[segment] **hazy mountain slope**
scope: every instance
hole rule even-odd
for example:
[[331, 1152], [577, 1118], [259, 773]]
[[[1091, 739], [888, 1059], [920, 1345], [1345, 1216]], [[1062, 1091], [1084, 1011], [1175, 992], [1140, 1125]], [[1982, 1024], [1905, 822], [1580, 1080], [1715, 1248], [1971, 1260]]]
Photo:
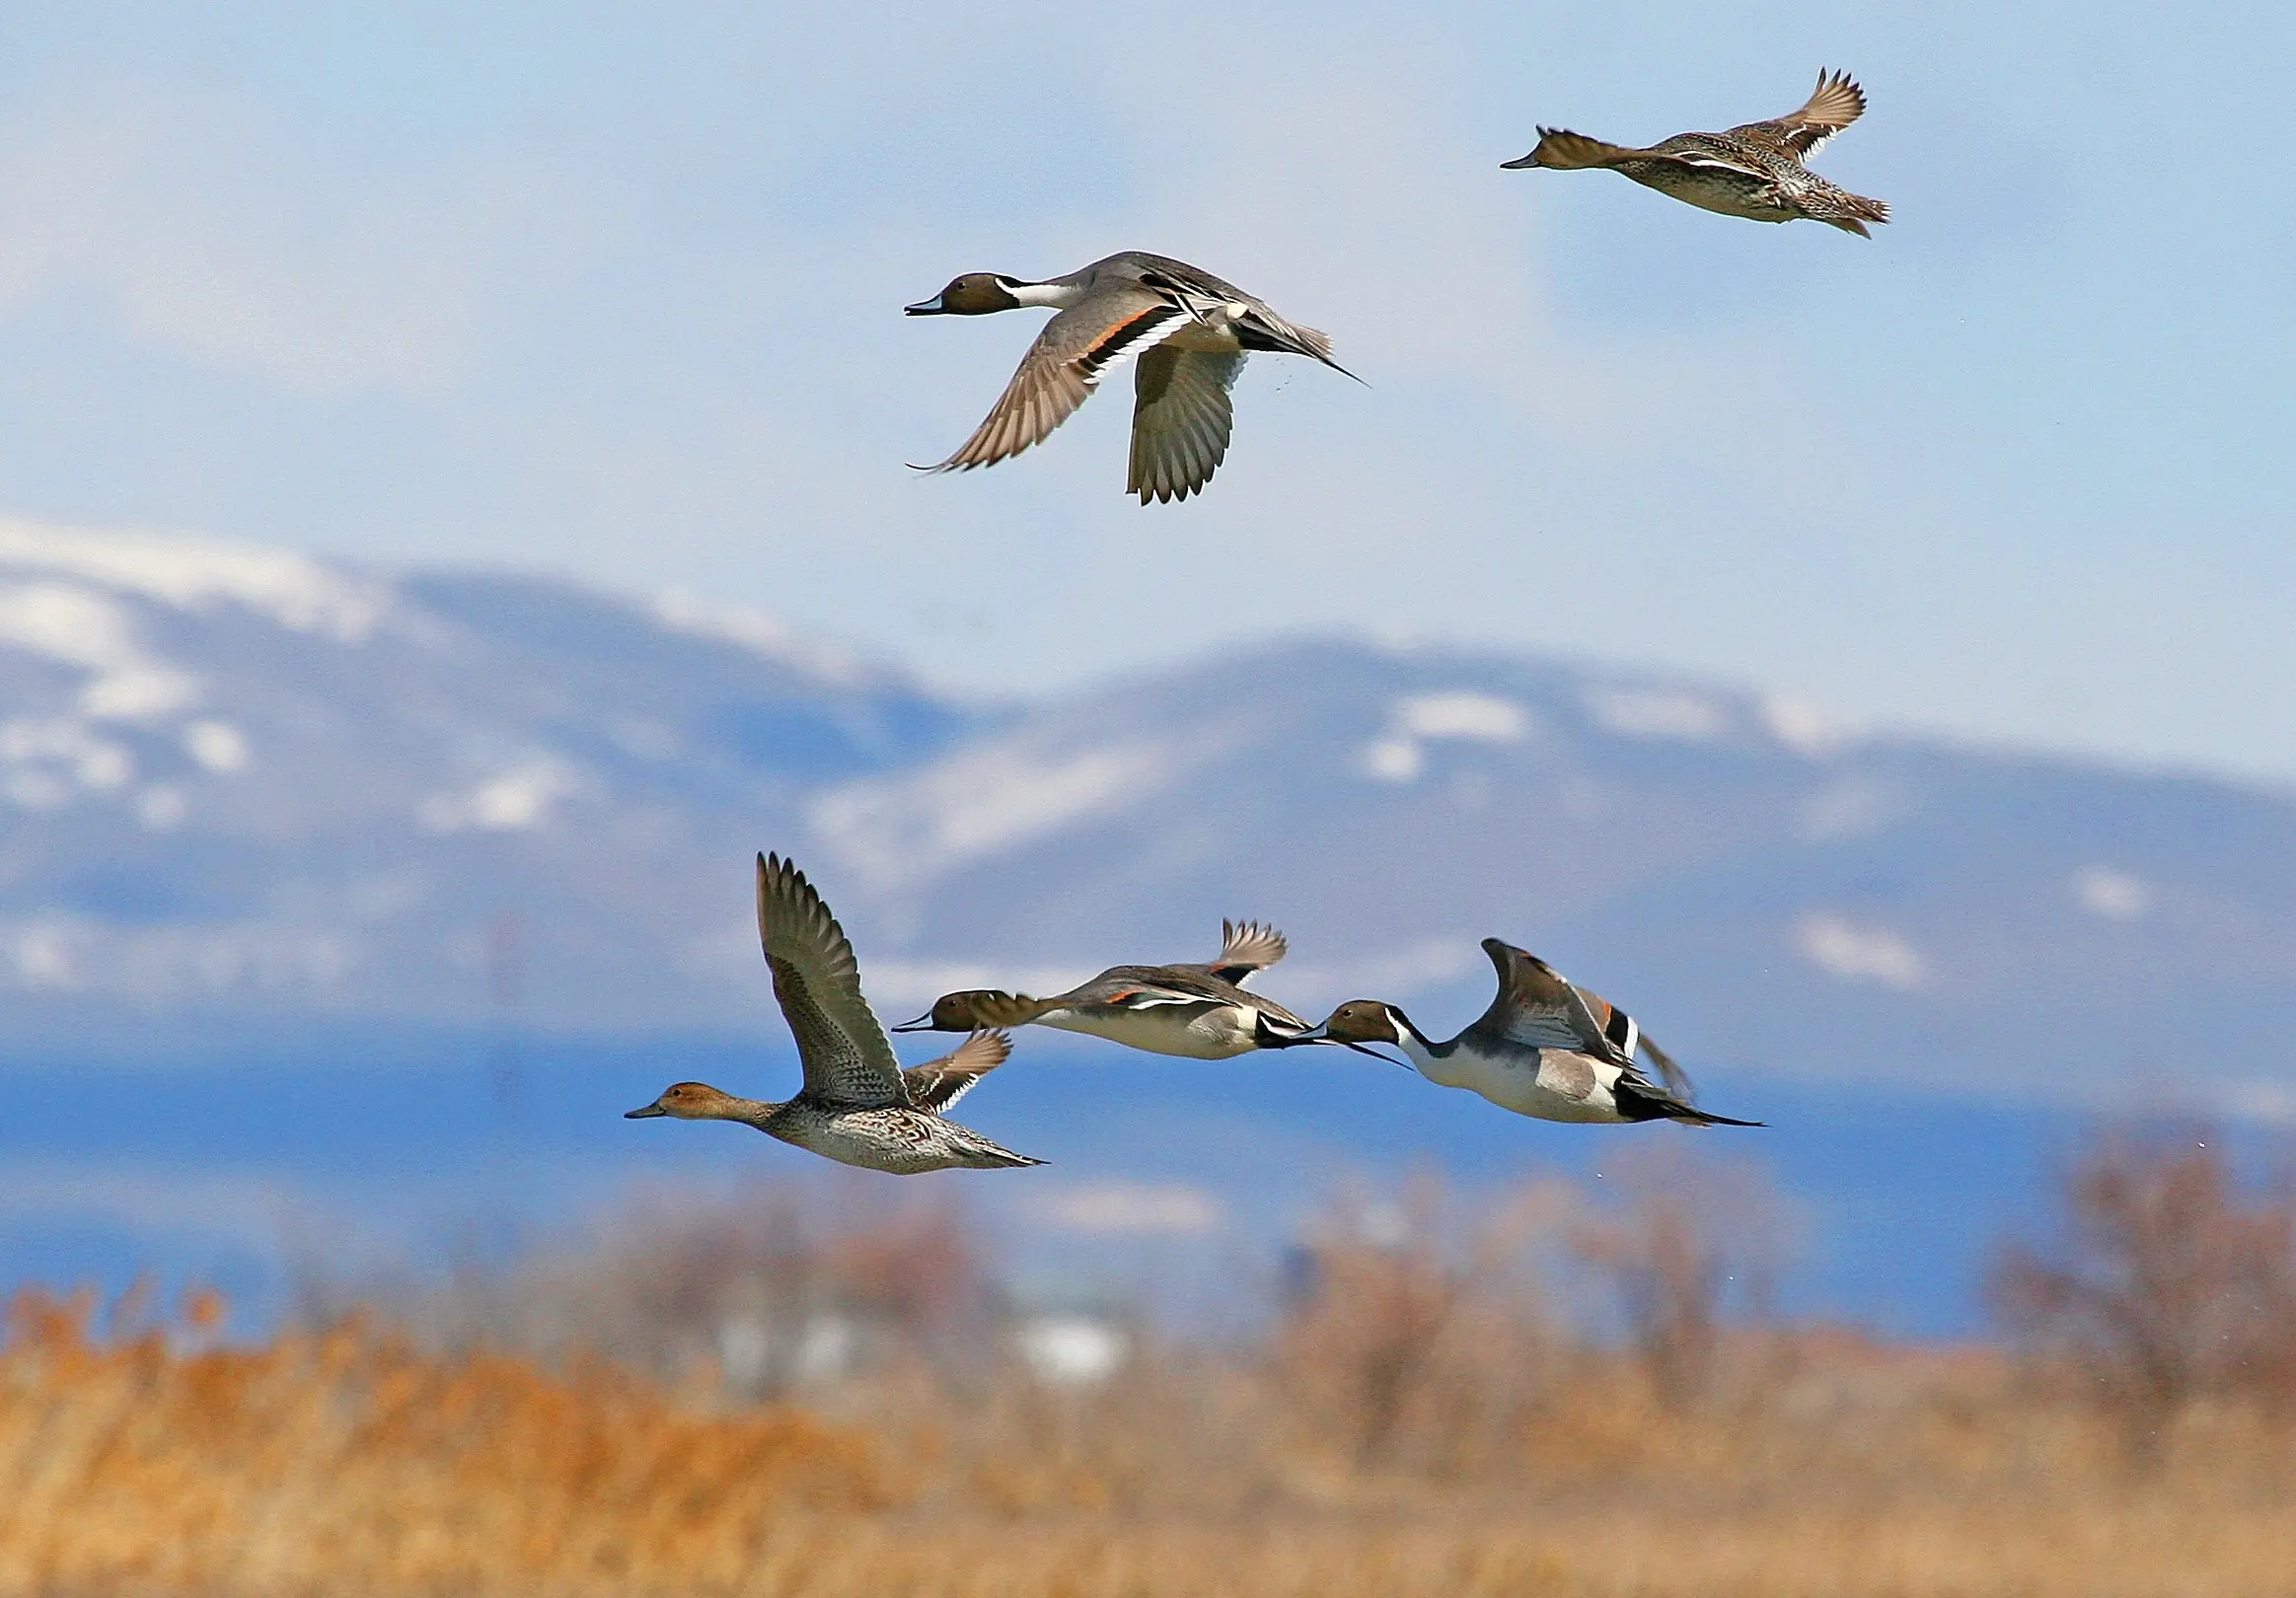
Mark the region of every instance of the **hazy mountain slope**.
[[1044, 990], [1119, 960], [1205, 957], [1223, 913], [1276, 919], [1296, 951], [1265, 982], [1302, 1010], [1362, 991], [1403, 1000], [1434, 1031], [1479, 1011], [1488, 990], [1478, 938], [1508, 936], [1626, 1004], [1726, 1090], [1731, 1067], [2082, 1095], [2135, 1071], [2196, 1070], [2229, 1109], [2296, 1111], [2296, 804], [2235, 785], [1831, 729], [1802, 707], [1666, 681], [1498, 655], [1458, 656], [1333, 641], [1280, 642], [987, 716], [748, 618], [515, 577], [386, 577], [294, 557], [0, 524], [0, 987], [18, 1036], [75, 1037], [121, 1017], [510, 1019], [571, 1030], [764, 1027], [770, 1014], [748, 920], [747, 856], [761, 846], [797, 852], [853, 930], [872, 995], [889, 1010], [975, 981]]

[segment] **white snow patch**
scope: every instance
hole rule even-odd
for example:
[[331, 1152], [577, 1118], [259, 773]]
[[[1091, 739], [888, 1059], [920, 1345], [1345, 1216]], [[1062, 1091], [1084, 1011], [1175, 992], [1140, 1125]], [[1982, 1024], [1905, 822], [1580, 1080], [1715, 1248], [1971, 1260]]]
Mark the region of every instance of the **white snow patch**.
[[1834, 754], [1855, 741], [1859, 732], [1854, 724], [1807, 700], [1789, 695], [1771, 695], [1762, 701], [1760, 712], [1764, 726], [1782, 746], [1812, 759]]
[[1407, 784], [1419, 778], [1427, 764], [1423, 743], [1448, 739], [1498, 744], [1518, 742], [1535, 731], [1536, 719], [1525, 706], [1507, 698], [1475, 690], [1459, 690], [1399, 697], [1390, 707], [1387, 732], [1359, 751], [1357, 764], [1366, 774], [1382, 781]]
[[0, 567], [15, 566], [62, 573], [153, 599], [186, 611], [204, 610], [217, 602], [237, 603], [296, 631], [327, 634], [348, 644], [363, 640], [390, 607], [390, 590], [380, 582], [347, 576], [296, 552], [249, 548], [142, 532], [98, 532], [0, 518]]
[[1396, 783], [1409, 783], [1421, 775], [1426, 763], [1425, 757], [1418, 743], [1408, 738], [1384, 738], [1364, 746], [1359, 756], [1359, 764], [1366, 773], [1380, 780]]
[[2077, 902], [2088, 911], [2105, 919], [2123, 922], [2133, 921], [2144, 915], [2153, 907], [2153, 891], [2144, 879], [2128, 872], [2102, 865], [2089, 865], [2075, 872], [2070, 880], [2071, 889]]
[[1801, 803], [1796, 820], [1797, 835], [1814, 841], [1846, 840], [1870, 836], [1912, 814], [1915, 807], [1909, 796], [1895, 783], [1860, 776], [1846, 777], [1821, 788]]
[[510, 769], [484, 779], [459, 794], [431, 796], [417, 807], [416, 819], [427, 831], [444, 834], [465, 831], [522, 831], [542, 825], [558, 802], [582, 791], [581, 775], [563, 762], [548, 755], [535, 757]]
[[1590, 690], [1587, 698], [1589, 712], [1600, 726], [1630, 737], [1705, 743], [1717, 742], [1729, 734], [1733, 720], [1727, 707], [1710, 698], [1685, 691], [1616, 689]]
[[182, 824], [187, 813], [187, 801], [181, 789], [172, 784], [157, 784], [145, 789], [136, 799], [137, 818], [149, 832], [169, 832]]
[[227, 774], [245, 770], [249, 762], [249, 748], [244, 734], [233, 724], [217, 720], [200, 720], [186, 727], [183, 735], [183, 745], [188, 755], [209, 771]]
[[1534, 720], [1528, 708], [1511, 699], [1477, 691], [1457, 690], [1409, 696], [1396, 702], [1393, 719], [1398, 730], [1406, 736], [1422, 739], [1451, 738], [1496, 743], [1518, 742], [1533, 730]]
[[673, 631], [733, 643], [771, 660], [794, 666], [830, 681], [849, 686], [867, 682], [874, 674], [860, 657], [803, 635], [770, 613], [708, 601], [680, 591], [658, 595], [649, 607], [655, 618]]
[[[1123, 812], [1169, 785], [1187, 765], [1159, 741], [1141, 740], [1047, 758], [1007, 745], [959, 756], [912, 777], [852, 783], [825, 793], [808, 810], [812, 828], [845, 863], [868, 875], [879, 889], [916, 882], [954, 866], [1090, 819]], [[1207, 758], [1217, 751], [1199, 744], [1195, 758]]]
[[1188, 1185], [1108, 1180], [1052, 1188], [1030, 1205], [1030, 1214], [1051, 1229], [1097, 1235], [1201, 1235], [1221, 1229], [1226, 1219], [1225, 1208], [1216, 1195]]
[[123, 787], [135, 774], [135, 762], [128, 748], [96, 735], [84, 722], [69, 717], [47, 719], [22, 718], [0, 724], [0, 785], [22, 809], [50, 810], [68, 802], [76, 792], [109, 793]]
[[79, 695], [79, 709], [88, 716], [111, 719], [144, 719], [177, 710], [196, 699], [199, 686], [194, 678], [145, 654], [130, 615], [110, 597], [68, 583], [37, 582], [0, 587], [0, 644], [53, 660], [94, 674]]
[[1905, 937], [1881, 923], [1855, 921], [1832, 911], [1813, 911], [1804, 916], [1798, 926], [1796, 942], [1800, 952], [1822, 971], [1843, 981], [1873, 981], [1904, 991], [1922, 986], [1929, 977], [1929, 963]]

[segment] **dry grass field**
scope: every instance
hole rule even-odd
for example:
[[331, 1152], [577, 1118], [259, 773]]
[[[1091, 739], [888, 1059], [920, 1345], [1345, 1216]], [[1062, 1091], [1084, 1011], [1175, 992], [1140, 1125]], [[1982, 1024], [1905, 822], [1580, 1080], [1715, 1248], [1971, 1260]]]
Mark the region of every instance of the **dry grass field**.
[[[1897, 1347], [1839, 1331], [1727, 1328], [1699, 1308], [1720, 1256], [1663, 1203], [1582, 1239], [1646, 1313], [1600, 1346], [1557, 1329], [1549, 1299], [1510, 1264], [1525, 1231], [1552, 1226], [1551, 1193], [1472, 1226], [1422, 1189], [1404, 1233], [1366, 1243], [1339, 1205], [1306, 1276], [1257, 1344], [1213, 1350], [1142, 1344], [1114, 1381], [1061, 1386], [1001, 1347], [943, 1216], [892, 1212], [791, 1242], [751, 1271], [717, 1223], [546, 1263], [474, 1305], [337, 1309], [259, 1344], [226, 1340], [226, 1306], [202, 1294], [159, 1317], [144, 1304], [21, 1291], [0, 1349], [0, 1595], [376, 1595], [679, 1594], [1043, 1598], [1400, 1598], [1404, 1595], [2282, 1595], [2296, 1590], [2296, 1422], [2242, 1370], [2272, 1368], [2262, 1343], [2172, 1393], [2133, 1390], [2077, 1318], [2048, 1320], [2025, 1349]], [[880, 1355], [836, 1380], [765, 1395], [745, 1391], [679, 1331], [770, 1291], [802, 1290], [807, 1300], [872, 1307]], [[2161, 1298], [2139, 1271], [2090, 1280], [2081, 1258], [2013, 1260], [2022, 1304], [2110, 1284]], [[2188, 1249], [2175, 1258], [2198, 1351], [2246, 1327], [2225, 1285], [2194, 1284]], [[619, 1332], [627, 1357], [613, 1363], [534, 1334], [573, 1305]], [[645, 1303], [668, 1306], [647, 1339], [631, 1316]]]

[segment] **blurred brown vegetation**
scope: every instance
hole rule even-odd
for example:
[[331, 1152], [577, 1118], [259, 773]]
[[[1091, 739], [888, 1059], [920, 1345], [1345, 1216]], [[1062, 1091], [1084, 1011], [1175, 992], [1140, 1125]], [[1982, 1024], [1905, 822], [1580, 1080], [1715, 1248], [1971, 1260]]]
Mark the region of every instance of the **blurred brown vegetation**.
[[[2296, 1582], [2296, 1423], [2284, 1395], [2289, 1209], [2177, 1146], [2106, 1139], [2068, 1174], [2064, 1237], [2005, 1251], [1996, 1286], [2024, 1348], [1907, 1346], [1762, 1319], [1785, 1229], [1781, 1207], [1752, 1168], [1690, 1157], [1678, 1138], [1621, 1166], [1603, 1201], [1555, 1180], [1468, 1196], [1433, 1178], [1342, 1193], [1308, 1232], [1257, 1342], [1213, 1347], [1164, 1343], [1130, 1325], [1131, 1357], [1111, 1381], [1064, 1380], [1024, 1356], [1019, 1325], [944, 1190], [895, 1203], [770, 1192], [728, 1205], [643, 1204], [583, 1243], [423, 1293], [312, 1288], [307, 1325], [252, 1346], [228, 1342], [222, 1304], [199, 1294], [162, 1318], [143, 1302], [19, 1294], [0, 1350], [0, 1594], [939, 1594], [1141, 1598], [1156, 1595], [2286, 1593]], [[2129, 1403], [2159, 1416], [2158, 1347], [2181, 1349], [2174, 1412], [2129, 1468]], [[1591, 1338], [1556, 1273], [1590, 1272], [1616, 1336]]]

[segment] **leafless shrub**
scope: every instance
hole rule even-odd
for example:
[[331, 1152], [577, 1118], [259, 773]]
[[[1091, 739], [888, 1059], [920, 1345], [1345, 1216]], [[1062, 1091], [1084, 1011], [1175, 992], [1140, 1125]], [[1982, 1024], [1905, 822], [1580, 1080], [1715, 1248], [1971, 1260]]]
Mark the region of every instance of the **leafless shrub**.
[[2146, 1136], [2125, 1130], [2105, 1131], [2073, 1161], [2063, 1180], [2064, 1232], [2051, 1249], [2014, 1240], [2001, 1248], [1988, 1285], [2005, 1327], [2033, 1352], [2065, 1361], [2114, 1418], [2133, 1457], [2151, 1459], [2184, 1414], [2197, 1401], [2216, 1396], [2283, 1410], [2296, 1396], [2296, 1198], [2242, 1193], [2216, 1136], [2189, 1130]]
[[[463, 1269], [446, 1285], [380, 1294], [395, 1323], [433, 1347], [492, 1347], [557, 1358], [597, 1354], [665, 1382], [698, 1385], [753, 1402], [892, 1360], [914, 1359], [952, 1369], [991, 1351], [992, 1292], [961, 1204], [948, 1199], [885, 1198], [872, 1188], [761, 1184], [716, 1197], [684, 1191], [645, 1196], [506, 1270]], [[306, 1319], [324, 1324], [333, 1302], [377, 1297], [371, 1283], [308, 1287]]]
[[1762, 1169], [1749, 1162], [1698, 1154], [1677, 1137], [1624, 1153], [1609, 1167], [1611, 1202], [1581, 1220], [1570, 1232], [1571, 1250], [1604, 1279], [1626, 1338], [1663, 1405], [1679, 1413], [1706, 1403], [1716, 1387], [1727, 1317], [1766, 1320], [1788, 1236], [1784, 1206]]
[[1566, 1347], [1550, 1327], [1535, 1264], [1536, 1247], [1564, 1203], [1551, 1186], [1536, 1183], [1469, 1204], [1456, 1200], [1436, 1178], [1422, 1176], [1392, 1195], [1359, 1191], [1345, 1196], [1322, 1217], [1296, 1258], [1287, 1313], [1271, 1352], [1277, 1374], [1307, 1429], [1338, 1445], [1358, 1468], [1411, 1467], [1455, 1475], [1516, 1433]]

